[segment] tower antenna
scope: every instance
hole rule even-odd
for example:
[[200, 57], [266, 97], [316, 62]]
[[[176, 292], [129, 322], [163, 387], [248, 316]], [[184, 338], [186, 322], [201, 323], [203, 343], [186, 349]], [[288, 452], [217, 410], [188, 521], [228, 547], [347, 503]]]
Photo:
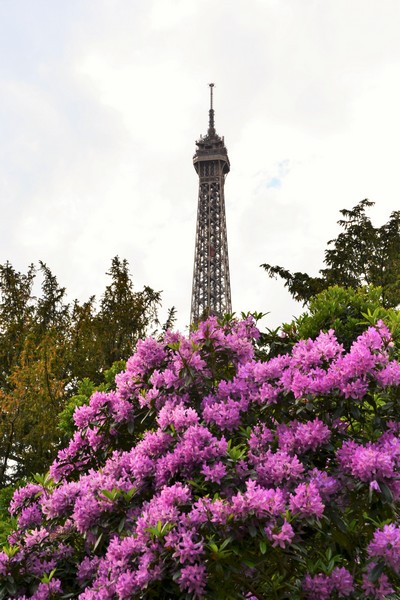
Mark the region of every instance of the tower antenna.
[[215, 133], [214, 115], [213, 102], [213, 89], [215, 85], [214, 83], [210, 83], [209, 85], [210, 89], [210, 100], [209, 121], [209, 133]]

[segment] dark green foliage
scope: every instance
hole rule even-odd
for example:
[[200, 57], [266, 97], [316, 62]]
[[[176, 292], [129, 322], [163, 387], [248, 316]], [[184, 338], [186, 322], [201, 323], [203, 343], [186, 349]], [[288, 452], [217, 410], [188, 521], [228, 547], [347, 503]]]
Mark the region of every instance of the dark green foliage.
[[58, 417], [59, 422], [58, 426], [61, 432], [68, 438], [72, 437], [76, 429], [73, 419], [73, 415], [76, 408], [85, 404], [88, 404], [91, 396], [95, 391], [101, 391], [106, 392], [115, 389], [115, 379], [116, 375], [125, 369], [126, 362], [121, 360], [113, 363], [112, 367], [104, 372], [104, 381], [97, 386], [87, 377], [78, 383], [77, 393], [68, 400], [64, 408]]
[[[7, 541], [8, 536], [15, 527], [15, 519], [11, 518], [8, 508], [16, 488], [15, 486], [8, 486], [4, 488], [0, 488], [0, 547], [2, 547]], [[19, 486], [24, 484], [20, 482]]]
[[365, 210], [375, 204], [368, 200], [363, 200], [351, 210], [344, 209], [340, 211], [344, 218], [338, 221], [342, 231], [335, 240], [329, 240], [324, 261], [326, 268], [320, 270], [320, 276], [316, 277], [300, 272], [292, 273], [283, 267], [266, 264], [262, 265], [270, 277], [280, 276], [294, 299], [307, 304], [312, 297], [330, 287], [336, 285], [346, 288], [356, 289], [363, 286], [370, 286], [381, 287], [381, 303], [386, 308], [399, 306], [400, 302], [400, 210], [392, 213], [387, 223], [380, 227], [374, 227]]
[[16, 271], [8, 261], [4, 265], [0, 265], [0, 383], [0, 388], [3, 389], [8, 386], [8, 376], [11, 370], [17, 363], [23, 347], [26, 328], [33, 318], [34, 308], [31, 303], [32, 289], [35, 276], [35, 270], [32, 264], [29, 268], [27, 274], [23, 274]]
[[294, 344], [303, 339], [315, 339], [321, 331], [326, 332], [333, 329], [338, 340], [346, 350], [350, 350], [351, 345], [363, 331], [381, 319], [388, 325], [395, 341], [400, 340], [400, 312], [393, 308], [383, 308], [382, 303], [382, 289], [373, 287], [353, 289], [333, 286], [311, 298], [306, 311], [290, 323], [286, 323], [274, 330], [268, 330], [262, 334], [258, 344], [258, 356], [263, 360], [290, 352]]
[[[43, 472], [52, 461], [58, 448], [63, 442], [61, 431], [57, 428], [59, 414], [72, 396], [79, 403], [79, 382], [87, 378], [97, 387], [104, 381], [107, 371], [117, 361], [125, 361], [133, 352], [137, 341], [155, 328], [161, 328], [157, 318], [157, 310], [160, 303], [160, 294], [146, 285], [140, 292], [134, 290], [127, 261], [115, 257], [107, 274], [111, 279], [97, 306], [94, 295], [85, 303], [67, 301], [65, 288], [61, 287], [48, 266], [41, 261], [37, 270], [32, 264], [26, 274], [16, 271], [9, 262], [0, 266], [0, 487], [36, 472]], [[33, 289], [38, 277], [40, 281], [40, 292], [34, 296]], [[168, 318], [173, 321], [173, 309]]]
[[137, 341], [149, 333], [149, 329], [159, 325], [157, 318], [157, 309], [160, 305], [161, 295], [146, 285], [141, 292], [135, 292], [129, 269], [128, 262], [115, 257], [112, 261], [110, 271], [106, 274], [111, 277], [111, 282], [106, 288], [100, 300], [99, 307], [96, 307], [95, 298], [91, 297], [85, 304], [79, 304], [76, 300], [71, 311], [71, 322], [70, 329], [71, 341], [69, 347], [70, 352], [69, 357], [70, 371], [67, 375], [73, 386], [73, 392], [76, 392], [78, 381], [87, 377], [97, 385], [103, 381], [104, 371], [110, 368], [115, 361], [126, 360], [134, 351]]
[[[395, 324], [395, 317], [398, 312], [391, 308], [384, 308], [382, 304], [382, 289], [373, 287], [367, 288], [342, 288], [338, 286], [333, 286], [310, 299], [307, 312], [303, 313], [296, 321], [296, 326], [299, 339], [315, 338], [321, 330], [326, 332], [333, 328], [338, 341], [348, 350], [355, 339], [369, 326], [376, 323], [379, 319], [383, 319], [388, 325]], [[397, 333], [392, 327], [392, 333], [395, 337]]]
[[96, 330], [101, 340], [101, 345], [103, 365], [99, 365], [100, 368], [105, 366], [109, 368], [114, 362], [123, 358], [127, 358], [133, 353], [137, 340], [145, 335], [150, 321], [155, 322], [157, 315], [157, 307], [160, 303], [160, 292], [155, 292], [147, 286], [140, 292], [134, 292], [126, 259], [122, 261], [117, 257], [112, 260], [111, 270], [107, 273], [111, 278], [111, 283], [107, 287], [101, 299], [99, 312], [96, 317]]

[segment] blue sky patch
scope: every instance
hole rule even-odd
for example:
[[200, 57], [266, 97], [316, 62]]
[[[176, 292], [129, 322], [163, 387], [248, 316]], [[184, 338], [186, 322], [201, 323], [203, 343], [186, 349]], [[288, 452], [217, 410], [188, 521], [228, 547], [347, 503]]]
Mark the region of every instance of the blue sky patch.
[[272, 177], [267, 181], [266, 186], [268, 188], [277, 188], [281, 187], [281, 179], [280, 179], [277, 177]]

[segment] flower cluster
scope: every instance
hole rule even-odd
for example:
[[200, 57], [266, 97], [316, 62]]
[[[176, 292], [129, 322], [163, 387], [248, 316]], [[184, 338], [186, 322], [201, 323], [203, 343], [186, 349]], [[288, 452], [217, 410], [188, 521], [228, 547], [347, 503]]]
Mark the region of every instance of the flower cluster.
[[353, 578], [349, 571], [345, 568], [335, 567], [330, 575], [318, 574], [312, 577], [308, 574], [305, 578], [303, 584], [303, 588], [306, 598], [310, 600], [327, 600], [332, 597], [332, 593], [336, 591], [339, 598], [350, 597], [354, 589], [354, 585]]
[[19, 522], [0, 558], [0, 588], [4, 597], [23, 598], [77, 597], [83, 600], [145, 598], [220, 598], [222, 588], [228, 597], [256, 598], [283, 597], [318, 599], [339, 598], [383, 598], [400, 584], [400, 530], [396, 520], [400, 491], [400, 426], [397, 422], [400, 378], [400, 364], [395, 360], [390, 335], [383, 322], [365, 331], [346, 354], [331, 331], [296, 345], [291, 353], [262, 363], [254, 358], [254, 342], [259, 335], [252, 317], [220, 325], [212, 316], [187, 337], [169, 331], [162, 342], [151, 339], [139, 342], [135, 355], [128, 360], [126, 370], [116, 377], [116, 391], [94, 394], [87, 405], [76, 409], [74, 420], [78, 430], [51, 467], [50, 475], [16, 492], [10, 508]]

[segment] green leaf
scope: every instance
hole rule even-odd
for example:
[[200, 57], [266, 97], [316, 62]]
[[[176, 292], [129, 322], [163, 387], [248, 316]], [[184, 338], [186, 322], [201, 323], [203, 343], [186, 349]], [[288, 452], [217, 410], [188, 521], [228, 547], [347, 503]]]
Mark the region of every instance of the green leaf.
[[264, 555], [266, 553], [267, 547], [266, 542], [264, 540], [260, 540], [259, 545], [261, 554]]
[[48, 583], [51, 581], [55, 574], [57, 569], [55, 568], [48, 574], [43, 575], [43, 576], [40, 581], [43, 583]]
[[114, 502], [116, 498], [120, 495], [120, 490], [114, 488], [111, 490], [101, 490], [100, 494], [104, 496], [107, 499], [113, 502]]
[[102, 540], [103, 536], [103, 531], [98, 537], [93, 548], [93, 552], [97, 552], [96, 551], [100, 544]]
[[386, 502], [391, 503], [393, 503], [393, 495], [390, 489], [387, 485], [386, 483], [382, 482], [379, 483], [382, 493], [382, 494]]
[[118, 532], [118, 533], [122, 533], [123, 530], [125, 525], [125, 516], [123, 516], [120, 521], [117, 528]]
[[220, 550], [224, 550], [228, 544], [232, 541], [233, 538], [231, 537], [227, 537], [229, 538], [226, 538], [222, 544], [221, 543]]
[[256, 537], [258, 532], [257, 528], [253, 525], [249, 525], [248, 529], [251, 537]]

